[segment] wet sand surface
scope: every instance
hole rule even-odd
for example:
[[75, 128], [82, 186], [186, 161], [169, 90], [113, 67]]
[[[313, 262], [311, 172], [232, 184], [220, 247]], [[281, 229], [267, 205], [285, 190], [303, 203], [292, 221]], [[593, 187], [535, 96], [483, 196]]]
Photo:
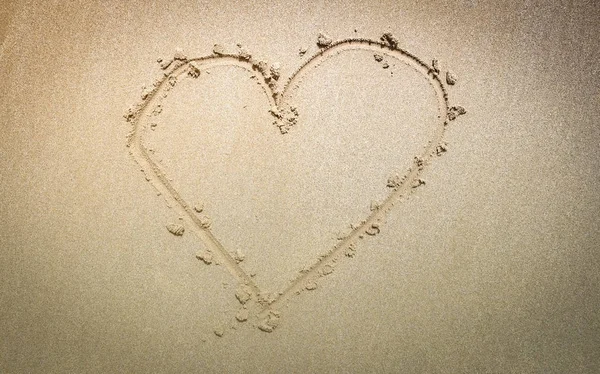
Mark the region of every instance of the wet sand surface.
[[550, 372], [592, 373], [599, 370], [600, 300], [599, 129], [598, 9], [582, 4], [454, 2], [326, 3], [231, 4], [183, 2], [130, 3], [79, 2], [75, 5], [26, 1], [12, 3], [0, 11], [0, 64], [2, 100], [0, 265], [3, 281], [0, 291], [0, 372], [437, 372], [441, 373]]

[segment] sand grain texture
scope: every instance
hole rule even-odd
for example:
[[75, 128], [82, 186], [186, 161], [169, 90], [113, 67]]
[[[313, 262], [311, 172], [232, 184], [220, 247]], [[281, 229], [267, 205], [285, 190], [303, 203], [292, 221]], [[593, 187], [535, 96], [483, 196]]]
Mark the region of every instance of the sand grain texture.
[[[0, 143], [0, 275], [0, 372], [189, 372], [276, 373], [281, 372], [592, 373], [599, 372], [600, 241], [599, 152], [598, 8], [588, 2], [493, 2], [473, 1], [279, 3], [153, 2], [42, 2], [31, 0], [0, 5], [0, 74], [2, 139]], [[142, 128], [136, 153], [153, 162], [142, 166], [128, 154], [128, 135], [135, 123]], [[412, 61], [402, 50], [420, 58]]]

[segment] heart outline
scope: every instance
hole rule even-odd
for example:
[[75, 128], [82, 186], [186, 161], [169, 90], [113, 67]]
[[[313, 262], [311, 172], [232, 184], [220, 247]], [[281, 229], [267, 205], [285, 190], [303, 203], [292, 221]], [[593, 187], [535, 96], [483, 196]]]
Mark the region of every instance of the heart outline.
[[[435, 63], [431, 66], [409, 52], [388, 41], [381, 42], [363, 38], [350, 38], [337, 41], [324, 48], [304, 62], [288, 79], [281, 91], [277, 91], [277, 84], [267, 76], [257, 61], [242, 54], [215, 53], [207, 56], [189, 59], [185, 58], [176, 59], [170, 71], [165, 73], [163, 78], [155, 83], [153, 89], [144, 95], [143, 100], [126, 114], [126, 119], [134, 125], [128, 136], [127, 146], [131, 155], [140, 166], [146, 177], [165, 199], [168, 205], [172, 204], [179, 210], [188, 226], [216, 254], [239, 283], [246, 286], [261, 309], [258, 314], [260, 318], [267, 318], [295, 293], [299, 293], [308, 281], [320, 277], [320, 271], [327, 265], [337, 261], [343, 254], [346, 249], [355, 243], [371, 228], [378, 228], [378, 222], [382, 220], [396, 202], [409, 195], [424, 168], [436, 153], [436, 149], [443, 143], [443, 137], [449, 121], [455, 119], [457, 114], [449, 105], [448, 94]], [[167, 88], [170, 77], [177, 77], [192, 68], [191, 62], [197, 68], [207, 69], [213, 66], [236, 66], [253, 73], [260, 72], [256, 76], [267, 96], [276, 126], [285, 134], [293, 124], [288, 123], [281, 114], [289, 104], [289, 99], [302, 76], [311, 66], [317, 66], [328, 58], [345, 51], [358, 49], [383, 53], [413, 68], [427, 79], [435, 92], [438, 103], [438, 113], [435, 133], [428, 141], [420, 155], [416, 156], [412, 166], [379, 206], [358, 226], [304, 272], [292, 280], [289, 286], [271, 300], [260, 298], [261, 291], [250, 275], [246, 273], [210, 230], [204, 226], [191, 206], [179, 195], [157, 163], [153, 161], [143, 143], [143, 134], [148, 128], [143, 119], [147, 117], [156, 99], [160, 100], [158, 94]]]

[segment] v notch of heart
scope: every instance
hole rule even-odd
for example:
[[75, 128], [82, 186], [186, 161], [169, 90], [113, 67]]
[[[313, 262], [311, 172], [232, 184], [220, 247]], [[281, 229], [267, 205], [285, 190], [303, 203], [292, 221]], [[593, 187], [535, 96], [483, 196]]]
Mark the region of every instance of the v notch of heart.
[[[142, 101], [126, 113], [125, 118], [134, 126], [128, 137], [127, 146], [134, 159], [139, 165], [146, 178], [165, 199], [168, 205], [174, 207], [184, 219], [185, 227], [194, 232], [205, 244], [210, 252], [236, 279], [239, 285], [236, 295], [245, 310], [250, 305], [256, 306], [257, 325], [261, 330], [270, 332], [278, 325], [279, 311], [290, 297], [307, 289], [314, 289], [317, 279], [330, 273], [333, 266], [346, 255], [354, 251], [357, 241], [363, 237], [377, 234], [382, 220], [395, 203], [410, 194], [413, 189], [423, 183], [420, 177], [422, 171], [432, 158], [446, 151], [443, 137], [448, 123], [466, 112], [461, 106], [449, 106], [448, 94], [444, 80], [449, 84], [454, 84], [456, 80], [449, 71], [443, 79], [436, 60], [430, 65], [397, 45], [396, 39], [386, 33], [380, 41], [353, 38], [342, 40], [325, 45], [319, 45], [320, 49], [293, 73], [280, 91], [278, 87], [279, 75], [264, 62], [255, 60], [252, 56], [243, 50], [236, 54], [225, 53], [217, 47], [212, 55], [189, 59], [179, 53], [170, 61], [159, 61], [165, 70], [164, 77], [153, 84], [152, 88], [142, 95]], [[411, 166], [404, 176], [397, 176], [387, 181], [390, 192], [386, 199], [380, 204], [357, 226], [331, 249], [325, 251], [311, 266], [307, 267], [283, 290], [275, 295], [264, 295], [251, 277], [239, 264], [237, 260], [212, 233], [209, 226], [175, 189], [166, 174], [151, 157], [143, 139], [143, 134], [149, 127], [149, 117], [161, 109], [161, 101], [174, 86], [177, 80], [187, 75], [193, 79], [199, 77], [204, 70], [217, 66], [236, 66], [253, 74], [266, 94], [275, 125], [283, 135], [291, 130], [297, 121], [297, 113], [291, 102], [293, 90], [306, 72], [330, 57], [350, 50], [365, 50], [393, 58], [411, 67], [426, 78], [436, 96], [438, 108], [437, 122], [434, 134], [424, 146], [423, 152], [415, 157]], [[181, 234], [183, 230], [173, 230], [173, 234]], [[237, 320], [247, 320], [243, 317]]]

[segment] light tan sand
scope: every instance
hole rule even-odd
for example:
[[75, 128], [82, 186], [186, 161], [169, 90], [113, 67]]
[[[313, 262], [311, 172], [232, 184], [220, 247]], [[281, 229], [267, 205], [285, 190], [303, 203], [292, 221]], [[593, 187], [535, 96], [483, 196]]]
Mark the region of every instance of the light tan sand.
[[0, 321], [0, 372], [595, 372], [599, 370], [600, 242], [599, 145], [598, 12], [592, 5], [490, 4], [474, 1], [447, 3], [287, 3], [267, 4], [82, 2], [78, 4], [14, 2], [0, 10], [3, 139], [0, 145], [2, 203]]

